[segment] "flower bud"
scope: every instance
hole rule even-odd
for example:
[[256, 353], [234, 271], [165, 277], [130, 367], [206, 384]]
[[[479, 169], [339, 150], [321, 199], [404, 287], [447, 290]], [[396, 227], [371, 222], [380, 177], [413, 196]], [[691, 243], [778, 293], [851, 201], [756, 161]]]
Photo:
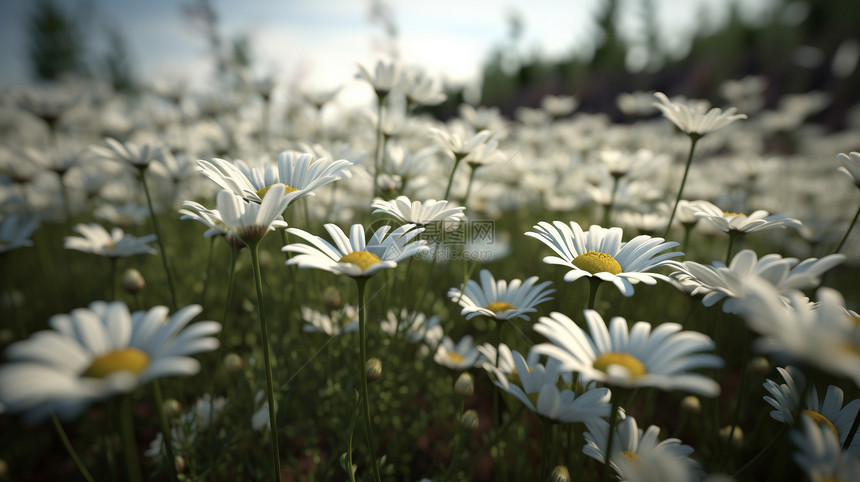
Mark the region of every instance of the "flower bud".
[[732, 426], [729, 425], [724, 427], [719, 430], [719, 435], [721, 439], [724, 443], [729, 443], [729, 437], [731, 433], [731, 444], [736, 448], [740, 448], [743, 444], [743, 433], [742, 429], [738, 426], [734, 426], [734, 431], [732, 431]]
[[455, 393], [463, 398], [467, 398], [471, 396], [474, 392], [474, 381], [472, 376], [467, 372], [463, 372], [457, 379], [454, 386]]
[[371, 357], [373, 358], [368, 359], [365, 365], [365, 374], [369, 383], [378, 379], [382, 376], [382, 365], [381, 360], [375, 357]]
[[182, 456], [176, 455], [175, 458], [175, 464], [176, 472], [179, 473], [183, 473], [186, 468], [186, 462], [184, 458]]
[[570, 474], [568, 468], [564, 465], [557, 465], [553, 470], [550, 477], [550, 482], [571, 482]]
[[753, 372], [762, 375], [766, 374], [770, 371], [771, 367], [769, 361], [764, 356], [758, 356], [751, 359], [748, 366]]
[[334, 310], [341, 307], [342, 301], [339, 291], [334, 286], [330, 285], [325, 288], [323, 295], [323, 303], [326, 308], [330, 310]]
[[5, 479], [8, 475], [9, 470], [8, 468], [8, 464], [4, 459], [0, 459], [0, 479]]
[[168, 419], [172, 419], [178, 416], [182, 412], [182, 407], [181, 403], [176, 400], [171, 398], [163, 401], [165, 402], [163, 403], [165, 415]]
[[133, 295], [138, 293], [144, 289], [146, 285], [145, 280], [142, 275], [137, 269], [129, 268], [124, 271], [121, 282], [122, 289], [128, 293]]
[[680, 405], [682, 410], [688, 413], [692, 414], [697, 415], [701, 413], [701, 402], [699, 398], [693, 395], [689, 395], [684, 397], [681, 401]]
[[478, 428], [479, 423], [479, 419], [478, 415], [476, 411], [471, 409], [466, 411], [461, 415], [460, 420], [460, 424], [462, 428], [469, 432], [473, 431]]
[[236, 374], [240, 372], [244, 369], [244, 363], [242, 359], [238, 354], [234, 353], [230, 353], [225, 356], [223, 361], [224, 367], [227, 373], [232, 375]]

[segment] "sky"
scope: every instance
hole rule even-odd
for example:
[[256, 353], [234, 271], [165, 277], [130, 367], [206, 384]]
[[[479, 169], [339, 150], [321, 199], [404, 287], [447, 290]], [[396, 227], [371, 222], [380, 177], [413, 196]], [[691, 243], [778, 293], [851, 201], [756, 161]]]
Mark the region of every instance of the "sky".
[[[539, 52], [544, 58], [557, 58], [572, 52], [590, 52], [596, 32], [593, 20], [605, 0], [377, 0], [386, 5], [397, 31], [396, 46], [402, 64], [426, 67], [428, 73], [439, 81], [462, 84], [477, 80], [482, 64], [494, 47], [509, 44], [509, 18], [513, 12], [522, 18], [522, 34], [515, 51], [524, 56]], [[249, 36], [257, 75], [273, 75], [288, 84], [304, 90], [325, 90], [353, 83], [358, 64], [371, 68], [380, 59], [389, 59], [384, 26], [370, 19], [370, 0], [249, 0], [241, 1], [212, 0], [219, 17], [222, 35], [227, 39], [244, 34]], [[183, 12], [183, 7], [196, 4], [194, 0], [59, 0], [58, 4], [86, 20], [86, 31], [93, 51], [105, 50], [106, 32], [115, 28], [124, 36], [136, 74], [146, 80], [160, 79], [170, 82], [184, 82], [196, 88], [206, 88], [214, 69], [204, 31]], [[729, 4], [735, 1], [752, 12], [773, 5], [778, 0], [618, 0], [621, 12], [620, 24], [622, 35], [636, 36], [639, 26], [637, 14], [648, 1], [656, 9], [662, 43], [671, 50], [683, 51], [692, 32], [715, 27], [726, 18]], [[0, 88], [28, 82], [27, 21], [35, 0], [0, 0]]]

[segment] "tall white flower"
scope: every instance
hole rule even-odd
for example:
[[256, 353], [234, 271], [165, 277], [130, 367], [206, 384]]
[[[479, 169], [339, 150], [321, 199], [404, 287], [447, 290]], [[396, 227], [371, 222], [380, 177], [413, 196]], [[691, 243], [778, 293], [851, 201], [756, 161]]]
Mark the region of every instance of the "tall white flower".
[[662, 113], [682, 131], [688, 134], [701, 136], [722, 128], [738, 120], [747, 118], [746, 114], [735, 114], [737, 108], [731, 107], [724, 112], [718, 108], [709, 109], [709, 104], [704, 101], [698, 101], [689, 105], [685, 103], [671, 101], [664, 93], [658, 92], [654, 94], [658, 101], [653, 103]]
[[281, 214], [287, 206], [290, 200], [282, 184], [275, 184], [267, 193], [260, 204], [249, 202], [228, 190], [223, 190], [218, 193], [216, 200], [217, 209], [225, 226], [239, 238], [246, 243], [257, 241], [263, 238], [267, 232], [279, 228], [287, 228], [287, 223], [281, 219]]

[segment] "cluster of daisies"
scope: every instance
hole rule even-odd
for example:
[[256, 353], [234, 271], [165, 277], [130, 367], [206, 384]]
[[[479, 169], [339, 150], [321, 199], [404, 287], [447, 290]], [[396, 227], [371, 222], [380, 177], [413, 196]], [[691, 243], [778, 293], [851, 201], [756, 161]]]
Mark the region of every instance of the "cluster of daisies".
[[[283, 457], [277, 429], [293, 422], [279, 404], [292, 398], [289, 383], [273, 383], [272, 366], [284, 347], [270, 344], [258, 250], [270, 232], [281, 241], [275, 257], [282, 265], [343, 275], [359, 288], [356, 304], [342, 304], [338, 292], [313, 293], [316, 302], [285, 308], [301, 315], [303, 337], [359, 337], [360, 412], [364, 415], [365, 455], [343, 465], [352, 478], [355, 466], [377, 481], [382, 479], [368, 383], [382, 376], [382, 361], [367, 350], [368, 320], [377, 346], [406, 346], [429, 367], [423, 376], [462, 372], [454, 391], [471, 398], [475, 371], [493, 387], [488, 445], [503, 439], [509, 427], [500, 412], [501, 400], [532, 413], [548, 434], [559, 424], [582, 438], [578, 445], [543, 439], [539, 465], [529, 475], [565, 481], [572, 453], [589, 458], [604, 480], [743, 480], [749, 465], [731, 464], [744, 441], [740, 410], [768, 410], [776, 423], [764, 429], [791, 442], [793, 460], [811, 480], [853, 480], [860, 476], [859, 399], [850, 399], [860, 386], [860, 315], [850, 309], [857, 296], [821, 284], [833, 269], [856, 266], [860, 252], [848, 241], [860, 210], [845, 224], [845, 206], [860, 186], [860, 152], [828, 153], [855, 185], [819, 183], [821, 172], [837, 172], [837, 165], [811, 165], [804, 156], [765, 161], [762, 138], [785, 133], [772, 119], [777, 114], [801, 124], [817, 107], [738, 113], [701, 102], [649, 93], [645, 103], [619, 102], [632, 116], [659, 112], [666, 117], [610, 126], [602, 116], [577, 113], [573, 97], [548, 97], [539, 109], [522, 109], [512, 121], [492, 109], [462, 105], [458, 118], [444, 123], [412, 114], [414, 106], [439, 104], [446, 97], [423, 72], [380, 61], [372, 72], [362, 67], [358, 77], [376, 93], [376, 106], [327, 126], [323, 111], [335, 95], [306, 95], [302, 103], [288, 106], [280, 123], [248, 121], [237, 99], [258, 96], [268, 113], [272, 85], [252, 82], [235, 95], [194, 100], [183, 92], [160, 89], [162, 102], [131, 126], [111, 116], [123, 99], [103, 105], [106, 120], [93, 131], [108, 136], [88, 144], [74, 121], [80, 101], [46, 92], [47, 105], [17, 104], [45, 123], [51, 148], [21, 150], [32, 163], [12, 163], [10, 152], [0, 151], [4, 177], [0, 254], [31, 246], [42, 223], [60, 224], [79, 235], [66, 235], [62, 247], [118, 261], [159, 256], [172, 305], [134, 311], [110, 288], [110, 298], [50, 318], [46, 330], [23, 329], [21, 339], [6, 347], [0, 371], [0, 414], [20, 414], [27, 422], [79, 419], [88, 407], [126, 396], [155, 380], [156, 402], [163, 413], [159, 378], [197, 375], [202, 367], [196, 356], [225, 344], [236, 257], [247, 249], [254, 265], [266, 390], [258, 389], [246, 418], [254, 431], [268, 432], [274, 478], [279, 480]], [[202, 223], [204, 237], [225, 242], [233, 256], [222, 321], [191, 321], [204, 310], [197, 304], [180, 308], [162, 228], [168, 218]], [[185, 413], [166, 419], [146, 453], [175, 477], [185, 466], [170, 461], [191, 458], [206, 431], [231, 408], [214, 386]], [[716, 421], [700, 437], [725, 439], [704, 457], [653, 416], [656, 398], [679, 393], [685, 413], [706, 418], [700, 396]], [[689, 297], [691, 313], [721, 310], [720, 327], [698, 322], [696, 330], [652, 295]], [[518, 257], [563, 285], [534, 276], [500, 279], [492, 262], [512, 255], [512, 246], [525, 247]], [[445, 477], [472, 469], [461, 465], [464, 438], [484, 421], [462, 406], [460, 442], [445, 466]], [[758, 388], [749, 383], [753, 354], [765, 357], [779, 372]], [[628, 321], [617, 304], [598, 301], [616, 293], [651, 319]], [[232, 353], [214, 359], [212, 370], [231, 370], [256, 359]], [[549, 221], [527, 218], [529, 228], [497, 233], [506, 218], [520, 218], [537, 211]], [[133, 269], [122, 276], [122, 288], [135, 295], [145, 282]], [[739, 365], [738, 387], [726, 392], [722, 370]], [[440, 271], [462, 275], [462, 282], [439, 286]], [[742, 400], [759, 391], [760, 407], [742, 407]], [[365, 296], [369, 281], [390, 296]], [[504, 464], [504, 444], [493, 446], [497, 464]], [[489, 219], [493, 238], [488, 244], [481, 222]], [[754, 81], [735, 87], [762, 95]], [[779, 247], [798, 257], [756, 251]], [[675, 157], [688, 159], [683, 171], [670, 165]], [[740, 452], [754, 463], [769, 446], [755, 453]], [[800, 200], [782, 196], [793, 189], [806, 195]], [[385, 316], [367, 319], [368, 304]], [[723, 346], [742, 347], [743, 353], [727, 353]], [[569, 298], [585, 308], [572, 313]]]

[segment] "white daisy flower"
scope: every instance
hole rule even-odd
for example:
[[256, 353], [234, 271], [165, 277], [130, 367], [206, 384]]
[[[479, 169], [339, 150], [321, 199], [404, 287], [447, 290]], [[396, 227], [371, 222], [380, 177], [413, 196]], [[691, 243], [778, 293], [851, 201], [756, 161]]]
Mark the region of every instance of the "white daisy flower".
[[269, 164], [263, 167], [252, 167], [240, 160], [232, 162], [217, 158], [197, 161], [198, 168], [203, 174], [222, 188], [229, 190], [249, 201], [259, 203], [270, 188], [277, 184], [283, 184], [282, 188], [287, 196], [288, 204], [303, 197], [315, 195], [314, 190], [332, 182], [342, 179], [348, 175], [346, 169], [353, 165], [352, 162], [343, 159], [331, 161], [324, 158], [317, 159], [313, 154], [284, 151], [279, 154], [277, 165]]
[[[789, 425], [795, 425], [796, 417], [802, 414], [806, 414], [821, 425], [829, 427], [839, 438], [840, 444], [844, 443], [860, 408], [860, 399], [853, 400], [843, 406], [844, 394], [842, 389], [832, 385], [828, 386], [823, 400], [820, 399], [815, 384], [811, 382], [804, 398], [802, 391], [807, 385], [805, 378], [799, 370], [791, 365], [785, 368], [777, 367], [784, 380], [783, 385], [769, 379], [762, 384], [771, 396], [765, 396], [764, 400], [775, 409], [769, 413], [773, 419]], [[847, 449], [851, 453], [860, 454], [860, 439], [855, 438]]]
[[819, 288], [817, 292], [818, 302], [814, 305], [798, 290], [787, 295], [788, 301], [769, 282], [753, 279], [746, 285], [747, 295], [743, 300], [743, 314], [750, 328], [763, 335], [755, 341], [757, 350], [765, 354], [772, 354], [789, 362], [802, 361], [834, 374], [849, 377], [860, 387], [860, 330], [853, 315], [846, 309], [843, 297], [838, 291], [825, 287]]
[[91, 404], [118, 394], [131, 392], [137, 387], [158, 377], [195, 375], [200, 370], [200, 362], [188, 356], [217, 348], [218, 340], [211, 336], [221, 331], [220, 323], [204, 321], [185, 327], [203, 309], [198, 305], [187, 306], [168, 318], [168, 307], [158, 306], [146, 311], [130, 313], [125, 303], [96, 301], [87, 308], [76, 309], [69, 314], [56, 315], [49, 320], [50, 330], [39, 331], [26, 340], [13, 343], [4, 351], [8, 363], [0, 369], [0, 403], [10, 412], [25, 412], [25, 420], [39, 421], [53, 412], [62, 419], [72, 419]]
[[282, 184], [275, 184], [273, 190], [267, 193], [260, 204], [249, 202], [228, 190], [222, 190], [217, 194], [216, 201], [217, 210], [226, 229], [247, 244], [261, 240], [267, 232], [280, 228], [287, 228], [287, 223], [282, 219], [281, 215], [286, 208], [290, 199], [284, 190]]
[[484, 366], [493, 374], [493, 379], [496, 386], [520, 400], [530, 411], [552, 420], [562, 422], [584, 422], [608, 416], [611, 408], [609, 402], [611, 394], [607, 388], [592, 388], [577, 397], [571, 389], [559, 390], [557, 384], [560, 374], [560, 364], [557, 360], [549, 359], [545, 365], [537, 362], [529, 364], [519, 352], [513, 351], [512, 356], [515, 368], [511, 373], [505, 373], [489, 363]]
[[812, 288], [819, 284], [821, 275], [846, 259], [846, 255], [838, 254], [828, 255], [821, 259], [811, 258], [798, 263], [797, 258], [783, 258], [777, 254], [769, 254], [759, 259], [753, 250], [742, 250], [735, 255], [727, 268], [722, 262], [716, 261], [710, 266], [704, 265], [691, 261], [679, 263], [680, 271], [673, 273], [673, 277], [683, 277], [686, 282], [693, 283], [696, 287], [691, 291], [691, 296], [703, 296], [702, 302], [706, 306], [712, 306], [723, 298], [728, 297], [722, 308], [727, 313], [740, 313], [742, 306], [738, 300], [745, 296], [745, 285], [751, 278], [759, 278], [768, 281], [782, 294], [788, 294], [791, 290]]
[[800, 419], [801, 428], [791, 431], [790, 438], [798, 450], [793, 457], [796, 463], [804, 472], [810, 481], [848, 481], [860, 479], [860, 459], [853, 453], [843, 451], [838, 438], [829, 427], [820, 425], [812, 416], [804, 415]]
[[405, 223], [410, 223], [422, 226], [437, 222], [462, 222], [467, 219], [463, 213], [465, 207], [451, 207], [449, 201], [443, 200], [438, 201], [431, 199], [424, 201], [412, 201], [406, 196], [398, 196], [395, 200], [389, 201], [377, 198], [372, 202], [371, 207], [376, 209], [371, 214], [381, 213], [390, 215]]
[[652, 324], [642, 321], [636, 322], [630, 330], [623, 317], [612, 317], [609, 328], [595, 310], [584, 310], [584, 315], [590, 331], [590, 336], [565, 315], [554, 311], [549, 317], [541, 317], [533, 329], [548, 339], [550, 343], [538, 344], [534, 349], [540, 353], [562, 361], [562, 369], [576, 371], [584, 382], [597, 381], [620, 387], [653, 387], [668, 391], [682, 390], [705, 396], [716, 396], [720, 391], [720, 387], [713, 379], [689, 371], [701, 368], [718, 368], [723, 366], [722, 359], [713, 354], [701, 352], [714, 349], [714, 343], [706, 334], [690, 331], [681, 331], [681, 325], [674, 323], [664, 323], [652, 329]]
[[406, 335], [406, 339], [413, 343], [424, 343], [429, 346], [436, 347], [441, 341], [444, 334], [439, 317], [435, 315], [428, 317], [423, 313], [419, 312], [413, 312], [403, 309], [398, 316], [394, 310], [388, 310], [386, 319], [381, 321], [380, 326], [382, 330], [390, 336], [394, 337], [397, 330]]
[[359, 65], [359, 70], [357, 77], [366, 81], [372, 86], [378, 97], [382, 98], [386, 96], [393, 90], [398, 87], [401, 82], [400, 70], [395, 62], [387, 63], [380, 60], [376, 63], [374, 72], [370, 73], [364, 66]]
[[303, 332], [322, 332], [330, 336], [334, 336], [358, 331], [359, 326], [358, 317], [358, 311], [356, 307], [348, 304], [341, 310], [337, 310], [327, 315], [320, 312], [304, 306], [301, 308], [302, 316], [306, 323], [303, 326]]
[[743, 213], [725, 212], [714, 204], [702, 201], [695, 206], [700, 209], [696, 216], [707, 221], [722, 231], [729, 233], [747, 233], [785, 227], [789, 226], [799, 228], [802, 224], [799, 220], [781, 215], [770, 215], [768, 211], [762, 210], [757, 210], [748, 215]]
[[544, 263], [564, 266], [572, 269], [563, 277], [565, 281], [571, 282], [583, 277], [591, 277], [610, 282], [625, 296], [632, 296], [634, 290], [632, 285], [641, 282], [651, 285], [656, 284], [657, 280], [670, 281], [668, 276], [649, 272], [657, 267], [669, 265], [674, 266], [670, 259], [684, 254], [680, 252], [670, 252], [654, 256], [659, 253], [677, 246], [677, 242], [664, 242], [663, 238], [641, 235], [622, 243], [623, 230], [617, 227], [607, 228], [593, 225], [584, 233], [578, 223], [571, 221], [569, 225], [557, 220], [551, 223], [541, 222], [534, 226], [535, 232], [526, 232], [525, 235], [538, 239], [552, 249], [559, 256], [548, 256], [543, 259]]
[[847, 154], [843, 153], [838, 153], [837, 158], [842, 165], [837, 170], [849, 176], [857, 187], [860, 188], [860, 152], [851, 152]]
[[144, 170], [148, 168], [151, 163], [158, 158], [161, 154], [162, 147], [145, 144], [140, 145], [130, 142], [121, 142], [113, 138], [105, 138], [104, 141], [108, 147], [100, 146], [93, 146], [92, 150], [99, 157], [127, 164], [140, 170]]
[[466, 335], [455, 344], [453, 340], [446, 335], [437, 348], [433, 358], [437, 364], [456, 370], [464, 370], [478, 365], [481, 357], [480, 353], [475, 346], [471, 335]]
[[639, 429], [636, 419], [621, 412], [619, 414], [622, 418], [616, 427], [611, 450], [607, 449], [609, 434], [609, 425], [604, 419], [595, 419], [586, 422], [587, 431], [584, 435], [587, 444], [583, 447], [583, 453], [601, 462], [606, 463], [606, 454], [610, 453], [609, 460], [610, 465], [623, 480], [634, 480], [635, 474], [625, 470], [628, 466], [627, 462], [633, 462], [633, 467], [638, 467], [637, 462], [643, 462], [662, 453], [670, 454], [680, 461], [684, 469], [684, 477], [665, 480], [695, 480], [702, 477], [703, 472], [699, 463], [689, 456], [695, 451], [691, 446], [684, 444], [678, 438], [669, 438], [659, 441], [660, 428], [651, 424], [646, 430]]
[[126, 257], [141, 254], [154, 254], [158, 251], [147, 243], [156, 241], [156, 236], [152, 234], [139, 237], [124, 233], [121, 228], [115, 227], [109, 232], [104, 227], [97, 223], [77, 224], [73, 229], [83, 237], [67, 236], [64, 240], [64, 248], [71, 249], [112, 258]]
[[[516, 350], [512, 350], [504, 343], [499, 344], [498, 349], [493, 345], [489, 343], [485, 343], [477, 347], [478, 351], [484, 356], [485, 361], [482, 365], [484, 369], [491, 372], [490, 367], [493, 367], [506, 376], [516, 374], [517, 369], [513, 354]], [[540, 354], [532, 350], [530, 350], [526, 359], [526, 365], [532, 366], [540, 362]]]
[[337, 274], [343, 274], [353, 277], [369, 277], [384, 269], [397, 267], [397, 262], [428, 249], [425, 240], [411, 241], [422, 232], [424, 228], [415, 228], [415, 224], [406, 224], [397, 228], [389, 234], [391, 226], [382, 226], [366, 241], [364, 227], [358, 223], [351, 226], [349, 238], [336, 224], [325, 224], [325, 228], [333, 240], [334, 245], [318, 237], [300, 229], [292, 228], [287, 229], [287, 233], [300, 237], [310, 244], [295, 243], [283, 247], [281, 251], [299, 253], [287, 260], [287, 265], [297, 265], [302, 268], [317, 268]]
[[535, 306], [541, 303], [552, 299], [549, 295], [555, 292], [555, 289], [545, 289], [552, 284], [548, 281], [537, 284], [538, 276], [533, 276], [523, 281], [516, 279], [510, 281], [500, 280], [496, 281], [489, 270], [484, 269], [480, 272], [481, 284], [469, 279], [463, 291], [457, 288], [451, 288], [448, 292], [448, 298], [463, 307], [461, 314], [468, 320], [480, 315], [499, 320], [507, 320], [515, 318], [529, 320], [527, 313], [537, 312]]
[[11, 215], [3, 218], [0, 222], [0, 253], [14, 250], [23, 247], [33, 246], [33, 242], [29, 238], [40, 225], [40, 219], [36, 216]]
[[701, 136], [722, 128], [738, 120], [747, 118], [746, 114], [735, 114], [737, 108], [731, 107], [724, 112], [718, 108], [709, 109], [709, 104], [702, 100], [689, 105], [679, 102], [672, 102], [662, 91], [654, 94], [657, 99], [653, 104], [674, 124], [682, 131], [688, 134]]

